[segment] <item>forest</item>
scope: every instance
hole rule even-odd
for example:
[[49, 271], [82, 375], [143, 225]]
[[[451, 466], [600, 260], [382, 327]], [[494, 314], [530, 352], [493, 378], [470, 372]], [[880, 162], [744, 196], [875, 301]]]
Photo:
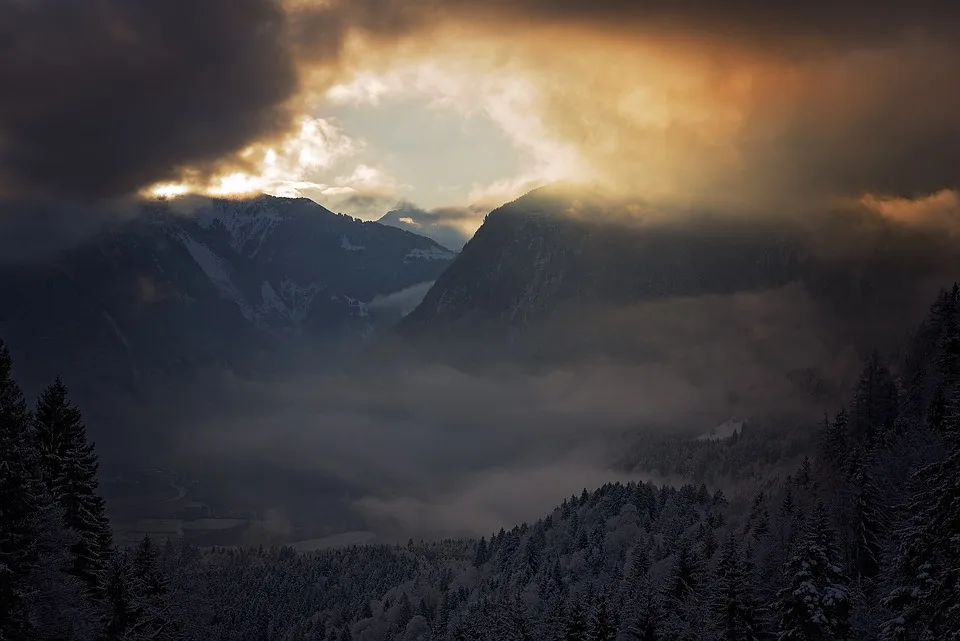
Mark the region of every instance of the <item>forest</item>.
[[353, 546], [303, 553], [288, 547], [200, 548], [181, 541], [142, 541], [132, 549], [115, 547], [97, 484], [98, 461], [79, 409], [71, 403], [66, 385], [56, 379], [30, 409], [14, 378], [8, 350], [0, 348], [0, 641], [268, 640], [432, 640], [747, 641], [860, 640], [911, 641], [960, 639], [960, 285], [938, 295], [902, 357], [887, 360], [879, 351], [868, 359], [847, 403], [804, 434], [765, 428], [714, 441], [665, 440], [654, 444], [641, 434], [623, 464], [631, 469], [684, 478], [683, 482], [612, 483], [572, 496], [537, 520], [479, 538]]

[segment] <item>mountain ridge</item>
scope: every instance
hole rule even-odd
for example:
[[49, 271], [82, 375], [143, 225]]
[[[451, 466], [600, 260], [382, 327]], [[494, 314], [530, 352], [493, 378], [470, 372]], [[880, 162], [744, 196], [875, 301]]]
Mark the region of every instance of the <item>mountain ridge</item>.
[[58, 373], [68, 377], [81, 400], [96, 397], [101, 389], [134, 391], [162, 381], [188, 379], [213, 368], [262, 373], [289, 362], [312, 361], [330, 365], [346, 358], [377, 331], [393, 323], [399, 314], [387, 308], [368, 309], [367, 302], [436, 278], [454, 255], [431, 240], [413, 233], [335, 213], [310, 200], [264, 196], [243, 200], [205, 199], [188, 203], [157, 201], [144, 203], [137, 217], [112, 221], [92, 237], [48, 260], [0, 265], [0, 300], [4, 300], [0, 329], [20, 365], [25, 386], [31, 393]]

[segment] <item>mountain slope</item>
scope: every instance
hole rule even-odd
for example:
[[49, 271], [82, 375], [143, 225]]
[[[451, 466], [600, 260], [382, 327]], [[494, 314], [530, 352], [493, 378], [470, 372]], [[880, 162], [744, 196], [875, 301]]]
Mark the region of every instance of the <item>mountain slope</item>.
[[[548, 321], [574, 320], [590, 310], [615, 308], [657, 301], [728, 296], [796, 287], [836, 315], [865, 314], [867, 306], [894, 310], [908, 328], [910, 315], [901, 313], [907, 305], [913, 315], [957, 264], [952, 252], [938, 246], [922, 257], [914, 250], [919, 232], [880, 227], [881, 223], [866, 216], [792, 218], [772, 216], [767, 219], [679, 215], [675, 217], [640, 210], [636, 205], [592, 195], [580, 195], [561, 188], [543, 188], [494, 210], [414, 311], [399, 326], [400, 333], [414, 339], [441, 336], [457, 337], [483, 330], [496, 337], [524, 334]], [[873, 234], [874, 253], [859, 252], [856, 243], [866, 234]]]
[[211, 368], [259, 371], [294, 358], [334, 361], [381, 326], [395, 321], [396, 313], [366, 308], [371, 299], [436, 279], [454, 255], [426, 237], [332, 213], [310, 200], [262, 197], [246, 200], [207, 200], [185, 215], [175, 203], [147, 203], [136, 219], [112, 225], [87, 242], [45, 263], [0, 265], [0, 331], [12, 348], [28, 390], [62, 372], [75, 387], [136, 389], [154, 381], [188, 378]]
[[802, 257], [799, 244], [783, 231], [732, 222], [724, 233], [661, 222], [655, 223], [625, 219], [602, 201], [577, 201], [561, 191], [542, 189], [493, 211], [448, 271], [443, 274], [421, 304], [403, 323], [405, 331], [416, 332], [418, 327], [447, 323], [493, 322], [514, 326], [542, 320], [566, 304], [620, 304], [673, 296], [719, 294], [786, 284], [800, 276]]

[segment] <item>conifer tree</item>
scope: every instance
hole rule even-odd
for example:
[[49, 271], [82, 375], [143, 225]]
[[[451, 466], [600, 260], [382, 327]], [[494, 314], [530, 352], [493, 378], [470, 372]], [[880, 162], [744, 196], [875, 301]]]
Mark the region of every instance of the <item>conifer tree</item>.
[[866, 455], [858, 458], [850, 473], [854, 496], [853, 524], [855, 537], [855, 570], [858, 575], [872, 579], [879, 572], [885, 534], [886, 521], [881, 503], [881, 493], [874, 479], [872, 468], [872, 458]]
[[589, 641], [613, 641], [617, 630], [617, 626], [614, 620], [614, 613], [610, 610], [608, 599], [606, 595], [600, 594], [594, 600], [588, 620], [586, 639]]
[[619, 621], [616, 637], [616, 641], [655, 641], [660, 638], [658, 634], [658, 624], [659, 616], [656, 595], [651, 585], [649, 575], [645, 572], [638, 580], [632, 596], [628, 597], [624, 605], [624, 610]]
[[689, 541], [683, 539], [675, 555], [674, 562], [670, 575], [665, 586], [664, 596], [670, 601], [676, 604], [684, 600], [693, 593], [698, 585], [700, 572], [702, 565], [701, 559], [691, 548]]
[[41, 516], [46, 500], [39, 476], [39, 452], [24, 399], [19, 387], [12, 376], [12, 362], [8, 349], [0, 341], [0, 641], [16, 641], [27, 638], [30, 630], [25, 603], [29, 596], [28, 577], [39, 560], [41, 532]]
[[569, 609], [567, 615], [566, 630], [565, 641], [584, 641], [587, 629], [587, 620], [585, 611], [578, 598]]
[[730, 533], [721, 551], [714, 574], [712, 590], [709, 603], [716, 641], [754, 641], [759, 638], [759, 626], [758, 606], [751, 591], [752, 567], [742, 554], [734, 534]]
[[488, 560], [489, 556], [487, 542], [484, 536], [477, 543], [474, 562], [474, 567], [480, 568]]
[[936, 358], [937, 372], [939, 376], [941, 385], [945, 391], [945, 395], [949, 397], [960, 382], [960, 323], [957, 318], [958, 310], [958, 286], [955, 282], [952, 290], [946, 297], [941, 310], [941, 331]]
[[566, 636], [566, 613], [563, 598], [559, 593], [555, 593], [549, 599], [547, 603], [547, 610], [540, 633], [540, 638], [546, 641], [564, 641]]
[[820, 444], [822, 457], [834, 471], [843, 471], [846, 461], [849, 447], [848, 416], [845, 410], [841, 409], [837, 414], [833, 422], [827, 424], [821, 438]]
[[812, 466], [809, 457], [805, 456], [796, 475], [796, 484], [800, 487], [805, 489], [809, 487], [812, 477]]
[[887, 431], [891, 429], [899, 413], [898, 390], [889, 369], [884, 365], [878, 352], [874, 351], [868, 359], [855, 388], [850, 417], [851, 433], [857, 441], [872, 445]]
[[139, 604], [142, 620], [138, 628], [146, 638], [164, 640], [177, 638], [177, 627], [171, 610], [168, 581], [159, 566], [158, 551], [149, 536], [145, 536], [134, 551], [132, 562], [132, 572], [134, 581], [133, 592]]
[[24, 614], [30, 625], [30, 635], [23, 638], [63, 641], [89, 641], [96, 638], [101, 629], [100, 612], [86, 597], [86, 587], [81, 580], [71, 574], [72, 557], [69, 550], [76, 537], [64, 524], [61, 510], [51, 501], [42, 508], [38, 519], [39, 531], [37, 560], [26, 579], [30, 596], [23, 605]]
[[907, 513], [912, 516], [898, 534], [899, 546], [896, 563], [892, 569], [893, 588], [883, 603], [895, 614], [883, 627], [884, 639], [901, 640], [951, 638], [960, 628], [960, 521], [960, 433], [951, 431], [946, 441], [950, 451], [946, 459], [923, 467], [916, 474], [912, 483], [914, 489]]
[[630, 555], [630, 563], [626, 573], [623, 579], [623, 587], [621, 591], [621, 600], [626, 603], [637, 598], [645, 584], [650, 567], [650, 560], [647, 551], [639, 545], [636, 545]]
[[98, 495], [97, 469], [98, 464], [93, 444], [87, 442], [85, 426], [79, 409], [69, 403], [67, 386], [58, 378], [39, 398], [34, 418], [35, 429], [40, 447], [45, 481], [49, 491], [62, 508], [68, 526], [76, 535], [76, 541], [71, 547], [73, 558], [73, 573], [85, 583], [94, 595], [99, 595], [104, 581], [103, 574], [112, 543], [111, 531], [105, 512], [104, 500]]
[[110, 560], [106, 567], [104, 591], [105, 602], [108, 610], [104, 634], [105, 641], [124, 641], [138, 638], [134, 635], [143, 621], [142, 601], [137, 593], [136, 579], [130, 559], [124, 552], [117, 552]]
[[506, 620], [504, 621], [503, 634], [499, 637], [506, 641], [533, 641], [533, 637], [528, 625], [526, 608], [518, 594], [509, 605], [505, 609]]
[[850, 627], [850, 604], [848, 594], [848, 582], [837, 563], [838, 558], [824, 505], [818, 501], [806, 527], [798, 548], [784, 569], [789, 582], [780, 592], [778, 598], [778, 608], [780, 615], [779, 641], [818, 641], [826, 639], [842, 641], [848, 638]]

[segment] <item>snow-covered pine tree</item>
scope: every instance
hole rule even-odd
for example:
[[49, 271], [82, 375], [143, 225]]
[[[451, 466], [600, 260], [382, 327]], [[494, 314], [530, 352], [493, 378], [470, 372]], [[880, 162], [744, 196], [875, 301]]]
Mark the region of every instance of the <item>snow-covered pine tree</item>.
[[827, 423], [821, 436], [820, 447], [820, 455], [822, 460], [826, 462], [832, 471], [837, 472], [843, 470], [846, 464], [850, 443], [848, 413], [841, 408], [833, 421]]
[[702, 561], [687, 539], [683, 539], [680, 543], [674, 557], [673, 567], [665, 585], [664, 595], [668, 602], [678, 605], [693, 593], [699, 585], [700, 573], [702, 569]]
[[741, 551], [735, 535], [731, 532], [722, 548], [713, 576], [712, 587], [708, 602], [712, 619], [713, 637], [716, 641], [757, 641], [760, 637], [759, 608], [752, 592], [752, 567]]
[[945, 421], [948, 455], [945, 460], [922, 467], [912, 479], [913, 492], [907, 512], [910, 516], [908, 523], [898, 533], [898, 550], [891, 574], [892, 589], [884, 603], [895, 615], [883, 625], [883, 640], [954, 639], [960, 630], [960, 406], [955, 395], [949, 404]]
[[566, 633], [566, 613], [562, 593], [556, 592], [551, 595], [547, 598], [545, 616], [543, 617], [539, 632], [539, 638], [545, 641], [564, 641]]
[[941, 332], [935, 359], [937, 372], [945, 397], [949, 398], [960, 383], [960, 319], [958, 319], [958, 302], [960, 302], [960, 288], [956, 282], [950, 292], [946, 297], [940, 311]]
[[579, 598], [574, 597], [574, 601], [567, 609], [566, 633], [565, 636], [566, 641], [584, 641], [586, 637], [587, 625], [587, 614]]
[[778, 607], [780, 618], [778, 641], [821, 641], [826, 639], [841, 641], [848, 638], [850, 626], [849, 621], [851, 608], [848, 593], [848, 581], [838, 564], [838, 557], [825, 508], [822, 502], [818, 501], [809, 519], [795, 552], [785, 568], [788, 582], [778, 596]]
[[105, 604], [108, 609], [104, 634], [104, 641], [128, 641], [139, 638], [136, 633], [143, 620], [142, 602], [137, 593], [137, 582], [131, 561], [125, 552], [119, 550], [110, 560], [106, 568], [106, 579], [104, 587]]
[[649, 574], [645, 572], [636, 582], [636, 586], [632, 589], [633, 595], [625, 602], [617, 630], [616, 641], [656, 641], [659, 637], [658, 633], [659, 619], [657, 596], [651, 584]]
[[484, 536], [477, 543], [474, 561], [474, 566], [479, 568], [486, 563], [489, 557], [487, 542]]
[[26, 579], [29, 597], [23, 605], [23, 614], [28, 622], [30, 634], [24, 638], [43, 640], [70, 641], [93, 641], [101, 632], [101, 612], [88, 598], [85, 584], [70, 573], [73, 560], [69, 550], [77, 536], [65, 526], [62, 511], [52, 500], [42, 508], [38, 518], [39, 536], [37, 543], [37, 559]]
[[642, 545], [638, 544], [630, 551], [630, 558], [629, 565], [621, 583], [621, 589], [620, 600], [625, 604], [637, 598], [643, 588], [647, 583], [648, 573], [651, 565], [648, 552]]
[[855, 571], [860, 577], [873, 578], [879, 572], [887, 521], [881, 501], [882, 495], [878, 487], [873, 474], [874, 459], [870, 452], [865, 452], [853, 459], [850, 476], [854, 496], [853, 515]]
[[873, 351], [867, 361], [855, 387], [850, 416], [850, 431], [856, 441], [871, 446], [887, 431], [892, 428], [899, 412], [898, 392], [897, 387], [889, 370], [884, 364], [878, 352]]
[[804, 489], [808, 488], [811, 482], [812, 476], [812, 465], [808, 456], [804, 456], [796, 475], [795, 481], [798, 487]]
[[138, 625], [137, 629], [145, 638], [154, 639], [158, 641], [170, 641], [179, 638], [179, 628], [171, 611], [168, 581], [159, 566], [158, 550], [149, 537], [145, 536], [134, 551], [132, 561], [132, 571], [134, 583], [133, 592], [139, 605], [137, 609], [142, 613], [142, 620]]
[[67, 386], [58, 378], [42, 394], [38, 400], [34, 418], [35, 430], [40, 447], [44, 478], [50, 493], [60, 505], [64, 513], [67, 525], [76, 535], [76, 541], [71, 547], [73, 558], [72, 572], [87, 585], [92, 595], [99, 596], [102, 591], [106, 561], [111, 552], [112, 538], [103, 500], [98, 494], [98, 463], [93, 444], [87, 441], [85, 427], [80, 410], [69, 402]]
[[615, 620], [615, 612], [612, 611], [609, 604], [609, 597], [605, 594], [598, 594], [594, 600], [591, 609], [588, 619], [586, 638], [587, 641], [614, 641], [617, 629], [617, 624]]
[[28, 638], [30, 629], [25, 602], [30, 597], [28, 579], [39, 558], [41, 533], [41, 513], [48, 498], [44, 494], [39, 475], [39, 452], [22, 392], [12, 376], [12, 361], [7, 347], [0, 340], [0, 641], [17, 641]]

